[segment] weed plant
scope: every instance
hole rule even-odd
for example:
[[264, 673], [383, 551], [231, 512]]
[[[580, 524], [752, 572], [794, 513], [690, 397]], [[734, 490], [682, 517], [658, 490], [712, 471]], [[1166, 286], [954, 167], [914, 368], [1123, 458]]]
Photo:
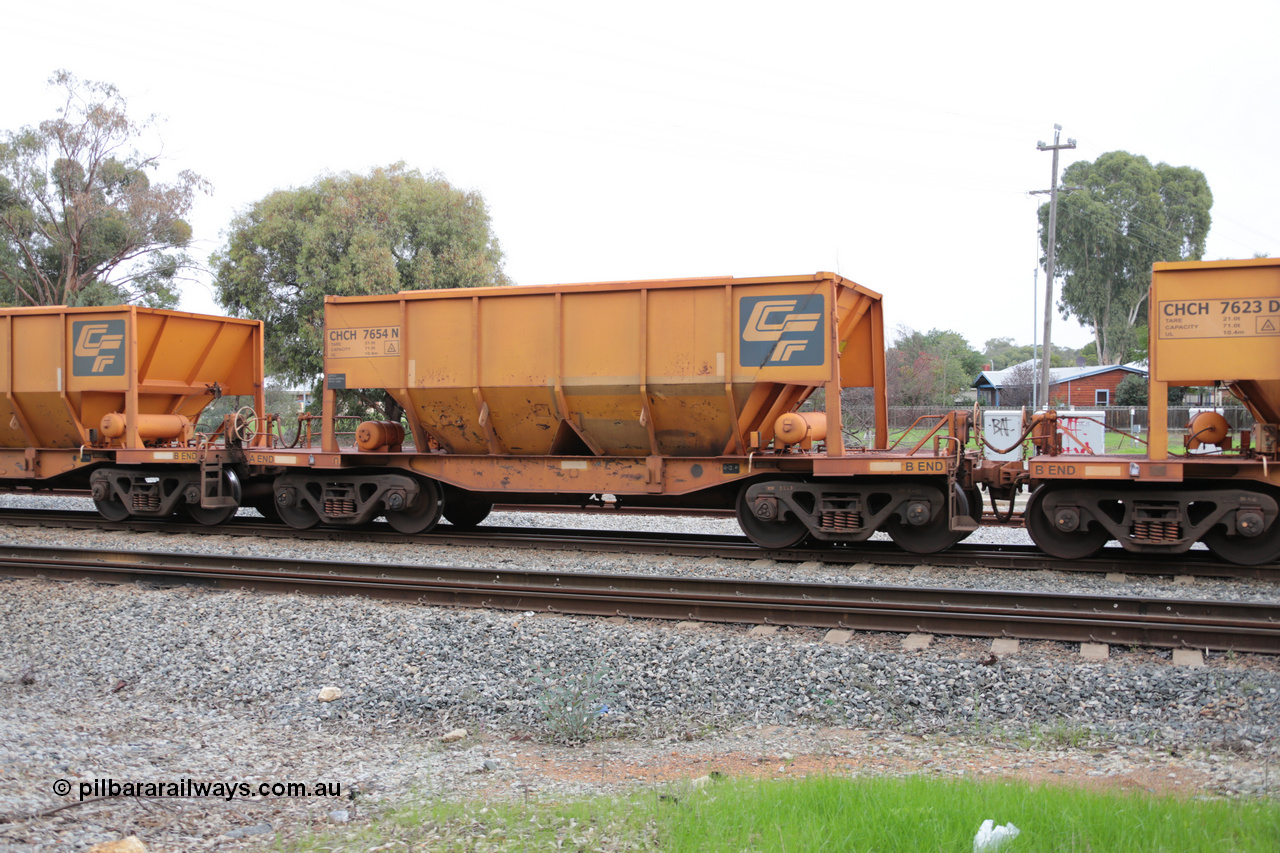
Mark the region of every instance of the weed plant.
[[601, 669], [561, 675], [552, 674], [545, 671], [537, 676], [539, 688], [537, 703], [553, 741], [570, 744], [583, 743], [590, 739], [599, 718], [608, 712], [607, 674]]

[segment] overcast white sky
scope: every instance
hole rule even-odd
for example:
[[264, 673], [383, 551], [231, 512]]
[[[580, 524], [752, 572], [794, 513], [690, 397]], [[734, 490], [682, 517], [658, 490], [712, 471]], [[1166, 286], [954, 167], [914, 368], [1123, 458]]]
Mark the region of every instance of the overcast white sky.
[[[1119, 149], [1204, 171], [1216, 198], [1206, 259], [1280, 255], [1278, 128], [1280, 2], [1234, 2], [908, 3], [860, 2], [515, 2], [511, 0], [316, 2], [63, 1], [6, 3], [0, 128], [13, 129], [51, 117], [58, 95], [45, 82], [56, 68], [118, 85], [136, 116], [159, 113], [168, 168], [196, 170], [215, 186], [191, 217], [202, 261], [218, 246], [233, 215], [275, 189], [308, 184], [324, 172], [361, 171], [400, 160], [485, 195], [512, 279], [521, 284], [715, 275], [753, 276], [834, 270], [885, 295], [888, 324], [956, 329], [978, 348], [992, 336], [1032, 341], [1037, 195], [1050, 184], [1051, 155], [1035, 150], [1059, 122], [1080, 147], [1063, 153], [1063, 165]], [[1091, 340], [1088, 330], [1054, 315], [1054, 341], [1077, 347]], [[208, 279], [188, 287], [182, 308], [217, 312]]]

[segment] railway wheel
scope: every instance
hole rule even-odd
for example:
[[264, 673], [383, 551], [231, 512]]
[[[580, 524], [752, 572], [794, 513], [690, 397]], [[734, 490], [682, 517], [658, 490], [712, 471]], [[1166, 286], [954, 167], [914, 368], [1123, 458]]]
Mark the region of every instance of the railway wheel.
[[122, 521], [131, 515], [129, 508], [122, 502], [113, 496], [102, 500], [94, 499], [94, 503], [97, 510], [106, 520], [115, 522]]
[[1111, 538], [1110, 533], [1099, 524], [1076, 525], [1075, 529], [1067, 530], [1057, 525], [1045, 509], [1045, 502], [1055, 489], [1049, 485], [1039, 487], [1031, 496], [1024, 513], [1026, 528], [1033, 541], [1040, 550], [1053, 557], [1069, 560], [1086, 558], [1098, 552]]
[[207, 508], [202, 506], [199, 502], [191, 502], [184, 505], [187, 514], [197, 523], [208, 526], [214, 526], [223, 523], [235, 515], [239, 508], [243, 497], [239, 479], [234, 472], [228, 469], [222, 469], [222, 490], [225, 496], [230, 496], [234, 501], [234, 505]]
[[488, 517], [492, 510], [494, 504], [475, 493], [455, 488], [447, 488], [444, 493], [444, 503], [443, 516], [452, 526], [460, 528], [469, 528], [477, 526]]
[[97, 510], [106, 520], [116, 522], [121, 521], [129, 517], [131, 513], [129, 506], [119, 499], [112, 487], [108, 474], [100, 474], [91, 479], [91, 496]]
[[313, 507], [298, 494], [299, 489], [292, 486], [277, 488], [274, 501], [275, 510], [281, 520], [290, 527], [301, 530], [315, 527], [320, 521], [319, 515]]
[[[947, 549], [969, 535], [970, 531], [952, 531], [946, 505], [927, 523], [920, 525], [914, 525], [903, 520], [896, 514], [889, 516], [882, 528], [899, 547], [911, 553], [926, 554], [939, 552]], [[955, 506], [958, 515], [971, 515], [970, 504], [964, 490], [956, 485]]]
[[797, 545], [808, 536], [809, 530], [805, 523], [793, 514], [787, 516], [786, 520], [774, 518], [767, 519], [759, 518], [746, 501], [747, 490], [754, 484], [746, 483], [739, 492], [736, 504], [736, 512], [739, 523], [746, 536], [757, 545], [767, 549], [783, 549]]
[[398, 510], [389, 510], [384, 514], [388, 522], [396, 531], [405, 534], [416, 534], [429, 530], [439, 522], [444, 508], [439, 484], [433, 480], [422, 480], [418, 483], [419, 491], [414, 505]]
[[1240, 565], [1252, 566], [1261, 565], [1280, 560], [1280, 518], [1276, 518], [1269, 527], [1256, 536], [1228, 535], [1222, 527], [1215, 527], [1200, 539], [1217, 558]]
[[[982, 490], [976, 486], [964, 491], [968, 504], [968, 513], [981, 528], [984, 511], [984, 499]], [[967, 538], [977, 530], [971, 531], [960, 531], [958, 542]]]

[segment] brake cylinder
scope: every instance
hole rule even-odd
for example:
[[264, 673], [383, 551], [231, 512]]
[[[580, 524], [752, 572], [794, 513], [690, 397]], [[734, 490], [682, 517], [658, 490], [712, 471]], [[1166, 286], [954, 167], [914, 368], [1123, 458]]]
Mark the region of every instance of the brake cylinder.
[[358, 449], [366, 452], [374, 451], [384, 448], [399, 445], [403, 442], [405, 435], [403, 423], [391, 421], [367, 421], [360, 424], [356, 432], [356, 440]]
[[[187, 417], [177, 414], [138, 414], [136, 423], [139, 436], [143, 441], [190, 439], [194, 432], [194, 427]], [[124, 437], [128, 424], [125, 414], [116, 412], [104, 415], [100, 423], [101, 434], [110, 440]]]
[[774, 430], [776, 439], [784, 445], [793, 445], [806, 440], [815, 441], [825, 441], [827, 429], [826, 413], [821, 412], [792, 412], [781, 415], [776, 421]]
[[1212, 411], [1202, 411], [1193, 417], [1188, 425], [1187, 448], [1193, 450], [1197, 449], [1203, 445], [1220, 445], [1229, 433], [1229, 426], [1225, 418], [1222, 414]]

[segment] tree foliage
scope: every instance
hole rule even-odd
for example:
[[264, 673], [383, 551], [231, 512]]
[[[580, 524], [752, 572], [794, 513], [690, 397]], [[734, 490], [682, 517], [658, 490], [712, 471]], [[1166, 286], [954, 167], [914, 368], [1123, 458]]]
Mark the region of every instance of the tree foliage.
[[1147, 377], [1136, 374], [1129, 374], [1122, 379], [1116, 389], [1114, 405], [1121, 406], [1146, 406], [1148, 402], [1148, 386]]
[[173, 183], [153, 182], [147, 173], [158, 168], [158, 156], [139, 153], [133, 146], [155, 126], [155, 116], [136, 122], [127, 115], [125, 98], [109, 83], [82, 81], [67, 71], [57, 71], [48, 82], [63, 90], [65, 99], [54, 117], [35, 126], [6, 132], [0, 144], [0, 299], [10, 304], [51, 305], [88, 305], [138, 302], [155, 307], [175, 307], [180, 276], [195, 264], [185, 252], [193, 232], [185, 219], [198, 192], [209, 190], [207, 182], [192, 171], [181, 171]]
[[[1117, 406], [1143, 407], [1149, 405], [1149, 386], [1147, 377], [1131, 374], [1122, 379], [1117, 388], [1114, 403]], [[1188, 388], [1181, 386], [1169, 386], [1167, 390], [1167, 406], [1183, 406]]]
[[[1040, 357], [1040, 349], [1032, 345], [1016, 345], [1011, 337], [987, 339], [982, 354], [986, 364], [990, 364], [992, 370], [1003, 370]], [[1079, 350], [1061, 346], [1055, 346], [1050, 360], [1050, 367], [1070, 367], [1077, 365], [1077, 358], [1084, 358], [1087, 365], [1096, 366], [1098, 363], [1095, 345], [1091, 342]]]
[[1004, 370], [1016, 364], [1032, 359], [1036, 354], [1032, 345], [1017, 345], [1012, 337], [1002, 337], [987, 340], [984, 345], [983, 352], [985, 363], [991, 365], [991, 370]]
[[896, 340], [885, 356], [889, 398], [892, 405], [952, 405], [957, 394], [969, 387], [984, 365], [983, 356], [971, 347], [967, 340], [955, 331], [934, 329], [925, 334], [899, 325]]
[[[1073, 315], [1094, 332], [1101, 364], [1116, 364], [1146, 345], [1136, 327], [1142, 325], [1153, 262], [1201, 259], [1211, 222], [1212, 193], [1203, 173], [1191, 167], [1174, 167], [1162, 162], [1153, 167], [1146, 158], [1118, 150], [1101, 155], [1096, 161], [1076, 161], [1064, 171], [1063, 185], [1080, 189], [1060, 196], [1056, 234], [1056, 274], [1062, 277], [1061, 297], [1058, 306], [1064, 317]], [[1040, 207], [1041, 249], [1047, 253], [1049, 204]]]
[[502, 268], [503, 257], [496, 237], [491, 233], [488, 209], [480, 193], [456, 189], [437, 173], [427, 175], [399, 163], [361, 175], [346, 173], [322, 177], [309, 186], [274, 192], [234, 218], [226, 244], [211, 257], [219, 302], [228, 312], [265, 321], [267, 372], [298, 384], [312, 385], [323, 366], [323, 300], [326, 295], [367, 295], [419, 289], [468, 287], [510, 284]]

